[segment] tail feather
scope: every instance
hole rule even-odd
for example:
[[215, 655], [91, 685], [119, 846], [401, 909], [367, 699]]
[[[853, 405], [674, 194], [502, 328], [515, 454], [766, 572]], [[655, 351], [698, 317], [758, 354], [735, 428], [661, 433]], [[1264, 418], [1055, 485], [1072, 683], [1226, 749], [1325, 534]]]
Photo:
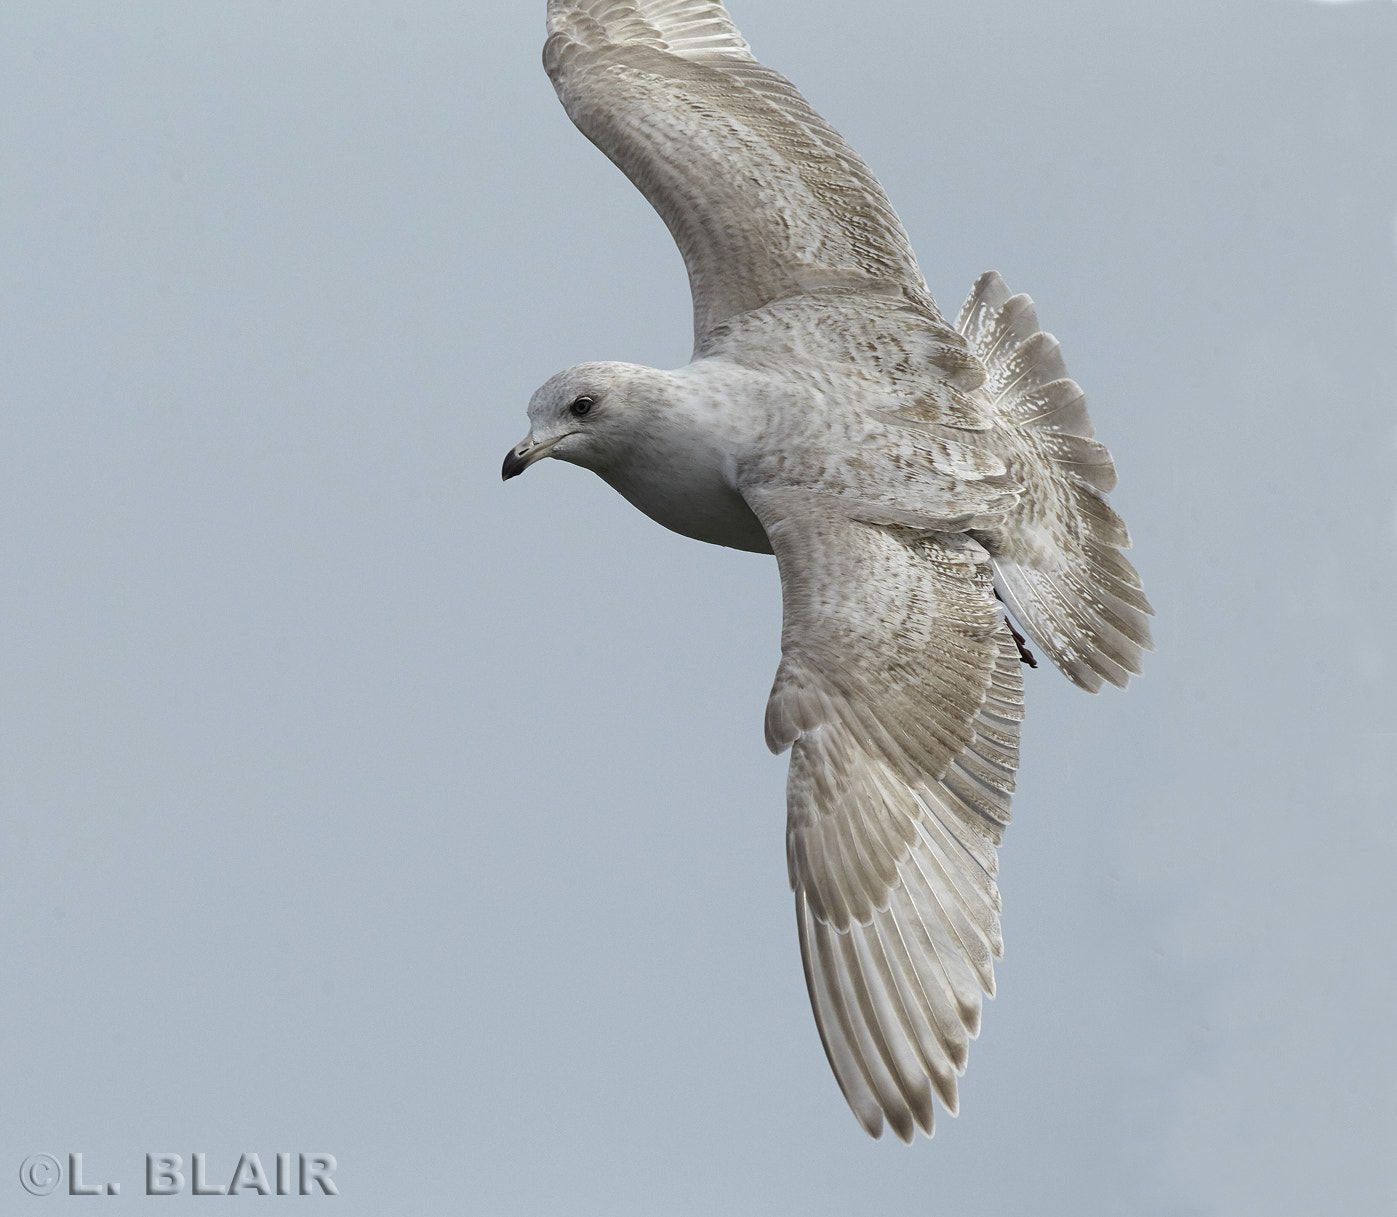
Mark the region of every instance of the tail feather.
[[1014, 617], [1067, 676], [1080, 686], [1096, 692], [1105, 680], [1122, 688], [1140, 669], [1143, 651], [1152, 647], [1148, 617], [1153, 614], [1136, 571], [1120, 552], [1131, 544], [1124, 523], [1103, 497], [1118, 483], [1110, 452], [1095, 439], [1082, 390], [1069, 377], [1056, 339], [1040, 330], [1032, 300], [1027, 295], [1012, 295], [999, 274], [990, 271], [978, 280], [958, 316], [957, 326], [987, 370], [985, 391], [1010, 440], [1010, 471], [1025, 488], [1003, 525], [983, 538], [994, 558], [996, 590]]

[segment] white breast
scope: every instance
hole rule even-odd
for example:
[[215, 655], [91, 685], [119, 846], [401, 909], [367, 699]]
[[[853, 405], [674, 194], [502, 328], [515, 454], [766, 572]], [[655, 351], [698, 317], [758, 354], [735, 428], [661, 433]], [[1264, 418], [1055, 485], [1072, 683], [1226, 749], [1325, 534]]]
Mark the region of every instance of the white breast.
[[772, 553], [764, 529], [737, 489], [739, 467], [749, 462], [763, 443], [764, 411], [757, 408], [774, 390], [768, 378], [723, 360], [699, 360], [669, 375], [665, 397], [647, 417], [643, 433], [636, 433], [622, 460], [597, 472], [639, 510], [672, 531], [704, 542], [761, 553]]
[[[762, 525], [733, 485], [732, 461], [726, 454], [708, 453], [710, 460], [685, 459], [672, 449], [668, 452], [653, 451], [623, 470], [610, 470], [601, 476], [639, 510], [668, 529], [702, 542], [767, 554], [773, 552]], [[695, 449], [686, 449], [691, 458]]]

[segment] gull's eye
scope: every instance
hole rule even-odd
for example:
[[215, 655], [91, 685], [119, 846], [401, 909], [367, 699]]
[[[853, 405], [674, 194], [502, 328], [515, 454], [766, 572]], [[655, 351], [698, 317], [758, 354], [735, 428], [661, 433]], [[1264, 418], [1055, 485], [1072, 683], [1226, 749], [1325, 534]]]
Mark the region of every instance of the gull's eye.
[[576, 398], [569, 407], [570, 413], [577, 417], [582, 417], [588, 414], [594, 406], [595, 402], [594, 398], [590, 396], [584, 395]]

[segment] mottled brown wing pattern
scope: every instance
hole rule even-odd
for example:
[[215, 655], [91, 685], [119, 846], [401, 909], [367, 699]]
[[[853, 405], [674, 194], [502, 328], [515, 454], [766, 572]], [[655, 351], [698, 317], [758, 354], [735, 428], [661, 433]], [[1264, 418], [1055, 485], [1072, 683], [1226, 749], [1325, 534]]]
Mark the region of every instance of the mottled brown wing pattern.
[[756, 62], [720, 4], [636, 0], [551, 0], [544, 64], [573, 122], [630, 178], [664, 219], [684, 257], [693, 293], [696, 343], [721, 321], [786, 297], [833, 288], [904, 293], [935, 313], [902, 225], [868, 167], [784, 77]]
[[792, 748], [788, 790], [788, 862], [810, 999], [829, 1061], [853, 1110], [870, 1134], [879, 1135], [885, 1119], [904, 1140], [933, 1127], [932, 1095], [956, 1111], [956, 1077], [965, 1067], [969, 1040], [978, 1033], [982, 992], [993, 993], [992, 961], [1001, 951], [995, 851], [1009, 818], [1023, 701], [1017, 652], [993, 595], [989, 558], [974, 541], [850, 520], [843, 505], [803, 491], [749, 494], [779, 559], [784, 599], [783, 653], [767, 711], [767, 738], [774, 751]]

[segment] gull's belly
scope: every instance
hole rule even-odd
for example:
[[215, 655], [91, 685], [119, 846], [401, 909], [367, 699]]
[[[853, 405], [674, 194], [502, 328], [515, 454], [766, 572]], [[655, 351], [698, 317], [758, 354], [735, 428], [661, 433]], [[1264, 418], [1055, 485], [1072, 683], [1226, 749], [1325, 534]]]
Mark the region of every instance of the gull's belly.
[[757, 517], [734, 487], [731, 475], [731, 462], [715, 455], [690, 452], [688, 460], [666, 460], [654, 454], [626, 470], [601, 474], [605, 480], [642, 512], [668, 529], [703, 542], [760, 553], [772, 553], [771, 545]]

